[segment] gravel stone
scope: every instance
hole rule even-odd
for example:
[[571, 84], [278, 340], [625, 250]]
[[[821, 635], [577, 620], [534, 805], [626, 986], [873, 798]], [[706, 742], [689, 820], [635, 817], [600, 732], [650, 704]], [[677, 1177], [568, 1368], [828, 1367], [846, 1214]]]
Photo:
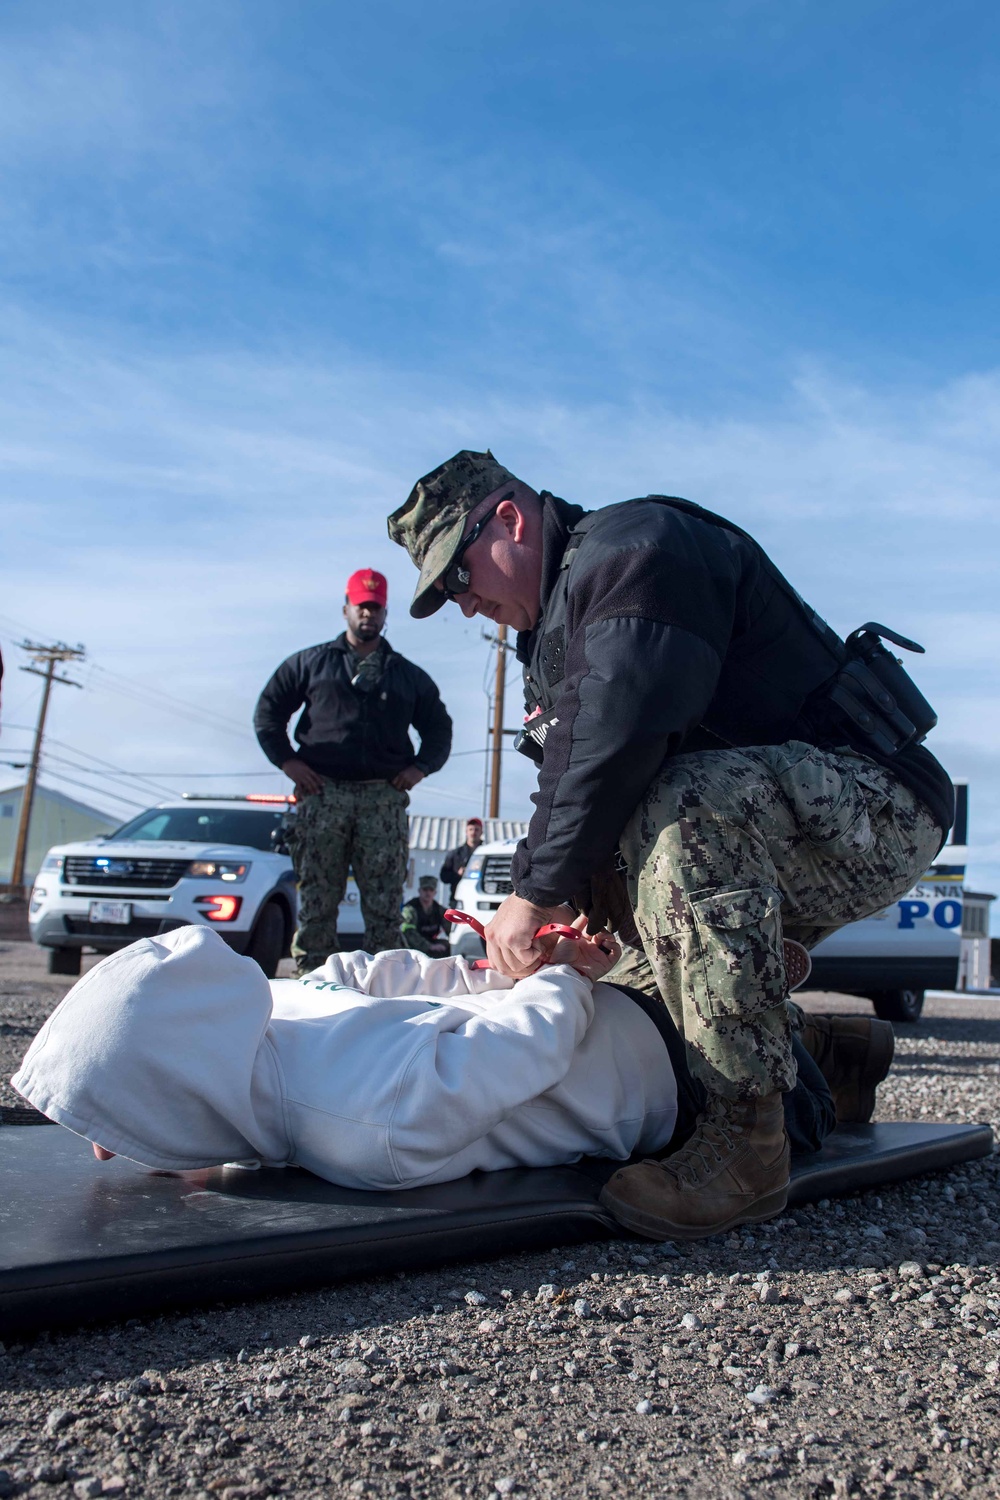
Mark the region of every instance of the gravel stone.
[[762, 1406], [770, 1403], [777, 1399], [778, 1391], [771, 1387], [764, 1384], [759, 1384], [751, 1391], [747, 1393], [747, 1400], [756, 1405]]
[[74, 1413], [68, 1409], [56, 1407], [49, 1412], [45, 1420], [45, 1430], [51, 1434], [56, 1434], [72, 1424], [74, 1420]]
[[37, 1482], [52, 1484], [62, 1483], [66, 1478], [66, 1466], [62, 1463], [44, 1463], [35, 1468], [32, 1473], [32, 1478]]

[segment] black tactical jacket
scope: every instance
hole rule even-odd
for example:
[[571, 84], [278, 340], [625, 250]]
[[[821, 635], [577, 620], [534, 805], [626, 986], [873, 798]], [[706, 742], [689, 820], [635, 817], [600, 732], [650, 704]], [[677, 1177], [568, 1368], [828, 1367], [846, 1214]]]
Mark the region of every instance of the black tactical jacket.
[[[388, 646], [382, 674], [373, 685], [352, 686], [353, 657], [345, 633], [333, 641], [307, 648], [284, 661], [263, 689], [253, 717], [259, 743], [270, 761], [278, 767], [295, 755], [320, 774], [337, 780], [390, 780], [401, 770], [414, 764], [427, 775], [437, 771], [445, 764], [451, 748], [452, 724], [435, 684], [427, 673]], [[300, 748], [293, 750], [286, 731], [290, 717], [303, 708], [294, 732]], [[422, 741], [416, 754], [407, 729], [412, 725]]]
[[[528, 723], [541, 743], [539, 784], [528, 834], [515, 853], [511, 875], [515, 893], [544, 906], [566, 900], [611, 858], [625, 824], [666, 757], [683, 751], [782, 743], [796, 738], [823, 748], [851, 745], [879, 761], [835, 714], [823, 691], [839, 670], [839, 638], [813, 616], [754, 541], [698, 507], [656, 496], [614, 504], [588, 516], [581, 535], [570, 536], [588, 513], [548, 494], [543, 496], [542, 612], [534, 631], [519, 634], [516, 653], [524, 665]], [[930, 809], [945, 834], [953, 819], [953, 792], [948, 776], [925, 748], [916, 745], [884, 760]]]

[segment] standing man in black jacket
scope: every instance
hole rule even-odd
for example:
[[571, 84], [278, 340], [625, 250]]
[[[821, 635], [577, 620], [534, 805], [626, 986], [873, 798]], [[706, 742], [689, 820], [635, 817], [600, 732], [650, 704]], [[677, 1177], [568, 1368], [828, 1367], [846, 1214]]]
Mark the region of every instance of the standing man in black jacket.
[[[393, 650], [382, 634], [386, 616], [387, 583], [380, 573], [364, 568], [349, 577], [343, 614], [348, 628], [336, 640], [312, 647], [287, 658], [268, 681], [255, 708], [254, 725], [263, 753], [295, 783], [298, 809], [289, 839], [300, 895], [299, 925], [291, 948], [300, 976], [319, 966], [338, 948], [337, 915], [351, 867], [358, 883], [370, 952], [400, 947], [400, 909], [408, 857], [408, 790], [444, 765], [450, 752], [452, 724], [436, 686], [426, 672]], [[293, 751], [287, 732], [289, 718], [302, 708], [295, 730], [299, 751]], [[420, 751], [415, 754], [408, 730], [412, 724], [420, 737]]]
[[483, 841], [483, 822], [477, 816], [467, 819], [465, 842], [449, 852], [440, 869], [440, 878], [450, 889], [449, 901], [453, 906], [457, 886], [464, 874], [469, 860], [476, 849]]
[[[462, 452], [424, 477], [389, 520], [390, 537], [406, 546], [421, 573], [410, 614], [425, 618], [451, 598], [464, 612], [517, 628], [528, 710], [521, 744], [540, 765], [535, 812], [511, 867], [512, 890], [486, 931], [490, 963], [514, 978], [532, 971], [545, 955], [533, 933], [573, 904], [640, 941], [709, 1102], [691, 1139], [662, 1161], [624, 1168], [606, 1186], [602, 1200], [624, 1225], [655, 1238], [696, 1238], [779, 1213], [788, 1197], [789, 1157], [780, 1096], [795, 1083], [789, 1028], [804, 1018], [789, 1006], [783, 939], [812, 946], [829, 932], [894, 902], [932, 862], [953, 819], [951, 780], [920, 742], [935, 716], [878, 637], [883, 627], [866, 627], [844, 642], [802, 601], [753, 538], [722, 518], [673, 497], [649, 496], [590, 512], [527, 486], [487, 453]], [[832, 1024], [822, 1049], [831, 1084], [851, 1069], [872, 1089], [892, 1058], [879, 1031], [853, 1021]]]

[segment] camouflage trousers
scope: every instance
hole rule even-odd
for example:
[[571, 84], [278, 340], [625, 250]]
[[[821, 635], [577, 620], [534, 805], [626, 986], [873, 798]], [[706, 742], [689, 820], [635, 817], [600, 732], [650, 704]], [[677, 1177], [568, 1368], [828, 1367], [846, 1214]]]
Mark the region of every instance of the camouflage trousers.
[[348, 874], [351, 868], [359, 889], [366, 930], [366, 945], [371, 952], [400, 947], [400, 910], [409, 850], [407, 816], [409, 796], [385, 781], [353, 781], [325, 780], [321, 792], [304, 797], [299, 804], [288, 841], [299, 890], [299, 919], [291, 950], [300, 974], [322, 965], [328, 955], [338, 951], [337, 923], [338, 909], [346, 890]]
[[[824, 751], [795, 741], [783, 745], [693, 753], [672, 758], [649, 788], [620, 839], [635, 920], [656, 987], [687, 1044], [691, 1071], [711, 1092], [743, 1100], [793, 1088], [795, 1079], [782, 943], [785, 935], [811, 947], [840, 927], [884, 908], [904, 893], [932, 862], [944, 837], [927, 810], [892, 772], [849, 750]], [[625, 960], [612, 977], [644, 987], [636, 958]]]

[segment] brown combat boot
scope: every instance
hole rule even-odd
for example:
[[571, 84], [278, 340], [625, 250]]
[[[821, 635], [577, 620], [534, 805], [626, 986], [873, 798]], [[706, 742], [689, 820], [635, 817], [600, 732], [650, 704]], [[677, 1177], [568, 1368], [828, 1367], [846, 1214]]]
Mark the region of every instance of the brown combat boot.
[[682, 1148], [663, 1160], [648, 1160], [616, 1171], [601, 1193], [600, 1202], [624, 1227], [655, 1240], [686, 1240], [712, 1236], [740, 1224], [772, 1218], [786, 1206], [789, 1179], [790, 1149], [784, 1126], [782, 1095], [777, 1092], [763, 1098], [742, 1102], [709, 1095], [706, 1111], [699, 1116], [695, 1131]]
[[869, 1122], [874, 1109], [876, 1087], [887, 1075], [893, 1059], [895, 1038], [890, 1022], [877, 1019], [828, 1015], [809, 1015], [799, 1035], [800, 1041], [815, 1061], [827, 1082], [834, 1100], [838, 1124]]

